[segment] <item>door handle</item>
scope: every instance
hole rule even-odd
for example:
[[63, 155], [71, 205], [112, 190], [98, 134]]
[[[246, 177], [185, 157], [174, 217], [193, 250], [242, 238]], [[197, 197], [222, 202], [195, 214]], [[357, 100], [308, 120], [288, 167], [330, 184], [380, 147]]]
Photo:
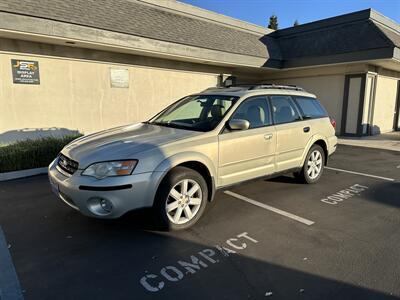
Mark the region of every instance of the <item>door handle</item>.
[[303, 130], [305, 133], [309, 132], [310, 131], [310, 127], [304, 127]]
[[273, 134], [265, 134], [264, 137], [265, 140], [270, 140], [272, 138]]

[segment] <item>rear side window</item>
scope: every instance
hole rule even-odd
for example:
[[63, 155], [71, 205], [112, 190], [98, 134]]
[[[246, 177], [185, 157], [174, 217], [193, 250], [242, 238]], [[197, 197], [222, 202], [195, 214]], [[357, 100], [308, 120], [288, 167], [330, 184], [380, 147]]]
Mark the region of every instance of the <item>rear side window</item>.
[[270, 96], [272, 108], [273, 116], [275, 124], [279, 124], [288, 123], [301, 120], [301, 118], [295, 105], [292, 100], [290, 96]]
[[326, 111], [322, 106], [317, 99], [305, 97], [294, 97], [296, 102], [298, 105], [302, 114], [303, 118], [307, 119], [314, 118], [327, 117], [328, 115]]

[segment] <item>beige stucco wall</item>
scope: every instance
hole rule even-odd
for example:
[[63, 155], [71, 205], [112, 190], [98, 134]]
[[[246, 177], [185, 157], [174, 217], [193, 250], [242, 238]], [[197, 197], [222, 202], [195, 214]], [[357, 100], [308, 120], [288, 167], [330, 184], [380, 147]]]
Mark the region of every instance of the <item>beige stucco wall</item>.
[[286, 78], [268, 80], [268, 82], [280, 84], [286, 84], [299, 86], [312, 93], [315, 94], [327, 110], [331, 117], [335, 118], [337, 124], [336, 131], [340, 133], [341, 127], [340, 129], [342, 114], [343, 98], [345, 77], [342, 75], [323, 75], [321, 76], [313, 76], [297, 78], [292, 78], [284, 79]]
[[[0, 142], [9, 142], [10, 137], [16, 138], [34, 137], [39, 132], [49, 133], [49, 128], [58, 128], [53, 133], [73, 131], [77, 130], [85, 134], [111, 127], [145, 120], [173, 101], [178, 99], [188, 94], [198, 92], [206, 88], [217, 84], [217, 74], [181, 71], [140, 66], [128, 65], [50, 57], [34, 56], [23, 56], [15, 54], [0, 53]], [[11, 58], [35, 60], [39, 62], [41, 85], [34, 85], [12, 84]], [[112, 88], [110, 82], [110, 67], [117, 68], [125, 68], [129, 70], [129, 88]]]
[[376, 133], [380, 132], [381, 133], [389, 132], [393, 130], [394, 118], [394, 114], [396, 102], [397, 92], [397, 86], [399, 78], [390, 77], [379, 75], [377, 77], [375, 98], [375, 102], [373, 118], [374, 132]]

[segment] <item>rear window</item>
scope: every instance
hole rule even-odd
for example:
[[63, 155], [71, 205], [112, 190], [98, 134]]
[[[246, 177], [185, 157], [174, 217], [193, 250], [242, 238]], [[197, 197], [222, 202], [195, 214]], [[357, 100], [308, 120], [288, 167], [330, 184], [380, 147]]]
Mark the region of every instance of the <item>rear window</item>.
[[328, 115], [326, 111], [322, 106], [317, 99], [305, 97], [294, 97], [296, 102], [299, 107], [302, 114], [303, 118], [307, 119], [308, 118], [314, 118], [327, 117]]

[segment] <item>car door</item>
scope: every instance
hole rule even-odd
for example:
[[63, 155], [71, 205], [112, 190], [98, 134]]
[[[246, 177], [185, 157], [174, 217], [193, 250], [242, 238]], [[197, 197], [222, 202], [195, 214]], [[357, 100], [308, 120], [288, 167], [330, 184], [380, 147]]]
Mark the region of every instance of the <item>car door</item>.
[[268, 102], [266, 96], [255, 96], [244, 100], [230, 118], [230, 120], [237, 119], [242, 119], [246, 120], [250, 123], [250, 127], [246, 130], [230, 130], [227, 127], [219, 136], [219, 151], [218, 174], [218, 185], [223, 186], [228, 185], [273, 173], [275, 170], [275, 156], [276, 141], [275, 128], [272, 124], [272, 120]]
[[277, 95], [275, 96], [270, 96], [270, 102], [274, 124], [275, 124], [277, 140], [276, 151], [276, 171], [278, 172], [296, 168], [301, 166], [303, 154], [306, 147], [311, 136], [310, 120], [303, 120], [291, 96], [281, 95]]

